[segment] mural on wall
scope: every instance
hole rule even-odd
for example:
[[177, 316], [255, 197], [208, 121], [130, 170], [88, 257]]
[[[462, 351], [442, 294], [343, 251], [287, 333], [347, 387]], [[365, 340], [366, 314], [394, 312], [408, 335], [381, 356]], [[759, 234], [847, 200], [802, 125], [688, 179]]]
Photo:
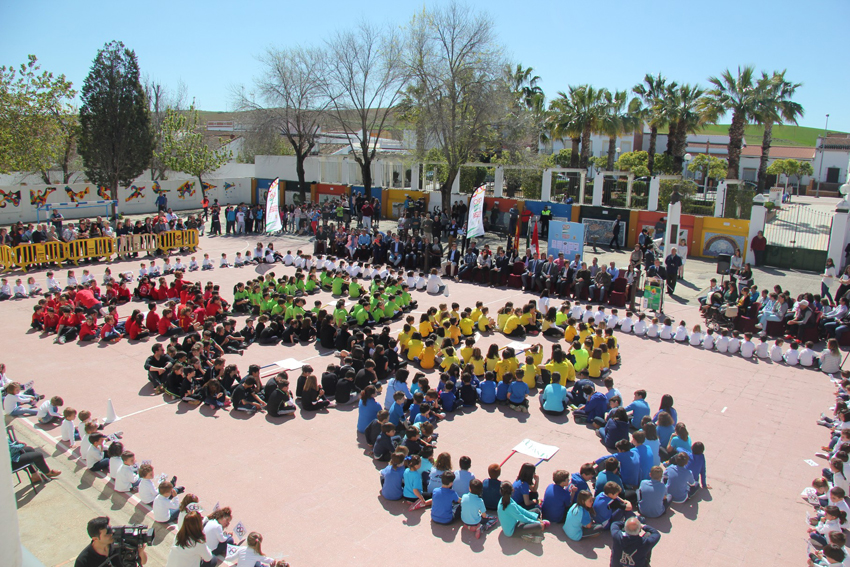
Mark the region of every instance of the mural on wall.
[[746, 236], [740, 235], [733, 235], [710, 232], [703, 233], [703, 257], [716, 257], [720, 254], [726, 254], [733, 255], [736, 249], [745, 250], [746, 240]]
[[0, 190], [0, 208], [5, 208], [9, 204], [15, 207], [20, 206], [21, 198], [21, 190], [14, 192], [10, 191], [6, 192], [7, 191]]
[[30, 189], [30, 201], [31, 205], [38, 207], [43, 207], [46, 205], [48, 196], [58, 189], [55, 187], [46, 187], [42, 190], [36, 190]]
[[90, 187], [86, 186], [83, 190], [75, 192], [70, 186], [66, 186], [65, 191], [69, 198], [72, 203], [78, 203], [79, 201], [83, 201], [90, 191]]
[[110, 189], [104, 186], [97, 186], [97, 194], [101, 199], [106, 200], [111, 200], [111, 193]]
[[131, 193], [125, 198], [125, 202], [129, 202], [135, 199], [144, 199], [144, 194], [145, 186], [137, 187], [133, 185], [127, 188]]
[[[236, 187], [236, 184], [225, 181], [224, 184], [224, 191], [228, 191]], [[210, 185], [205, 183], [204, 185], [208, 187]], [[205, 193], [207, 189], [205, 187]]]
[[[180, 185], [177, 189], [179, 199], [184, 199], [188, 196], [190, 197], [194, 196], [195, 192], [194, 185], [195, 187], [195, 181], [187, 181]], [[204, 185], [208, 185], [205, 182]]]
[[159, 195], [168, 193], [170, 191], [167, 189], [163, 189], [158, 181], [154, 181], [152, 186], [152, 190], [155, 194]]
[[[201, 186], [202, 190], [202, 196], [207, 196], [208, 192], [211, 190], [216, 188], [217, 186], [206, 182], [202, 182]], [[225, 186], [229, 185], [225, 181]], [[231, 185], [232, 189], [233, 185]]]
[[[605, 245], [609, 244], [613, 237], [613, 228], [615, 220], [585, 218], [581, 220], [585, 227], [585, 242]], [[621, 228], [618, 237], [620, 247], [625, 246], [625, 241], [627, 230], [626, 223], [621, 220]]]

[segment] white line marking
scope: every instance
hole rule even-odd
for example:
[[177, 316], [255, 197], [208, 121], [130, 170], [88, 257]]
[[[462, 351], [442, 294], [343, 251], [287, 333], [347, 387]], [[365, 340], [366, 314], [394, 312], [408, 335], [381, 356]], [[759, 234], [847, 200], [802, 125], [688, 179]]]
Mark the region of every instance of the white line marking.
[[728, 407], [724, 407], [721, 411], [721, 413], [725, 413], [725, 412], [727, 408]]
[[817, 466], [817, 464], [815, 461], [808, 459], [803, 461], [805, 462], [805, 463], [810, 465], [811, 466]]
[[169, 402], [164, 402], [160, 404], [147, 408], [128, 414], [123, 416], [119, 416], [119, 420], [127, 418], [136, 415], [158, 408], [166, 405], [170, 405], [176, 403], [181, 400], [174, 400]]

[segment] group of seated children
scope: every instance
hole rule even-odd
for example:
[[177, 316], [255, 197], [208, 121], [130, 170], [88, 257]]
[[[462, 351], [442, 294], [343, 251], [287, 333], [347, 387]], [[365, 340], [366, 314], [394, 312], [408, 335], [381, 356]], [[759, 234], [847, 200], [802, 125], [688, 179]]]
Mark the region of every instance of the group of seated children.
[[836, 387], [835, 404], [830, 410], [829, 415], [823, 412], [817, 422], [830, 430], [830, 441], [815, 455], [828, 460], [828, 466], [823, 468], [821, 476], [813, 480], [812, 485], [802, 491], [801, 498], [813, 506], [813, 510], [807, 515], [809, 520], [808, 541], [813, 552], [809, 556], [811, 565], [845, 565], [850, 557], [850, 550], [846, 546], [845, 530], [850, 529], [850, 507], [847, 502], [850, 491], [848, 460], [850, 453], [850, 410], [847, 405], [850, 400], [850, 372], [843, 371], [840, 377], [833, 380]]

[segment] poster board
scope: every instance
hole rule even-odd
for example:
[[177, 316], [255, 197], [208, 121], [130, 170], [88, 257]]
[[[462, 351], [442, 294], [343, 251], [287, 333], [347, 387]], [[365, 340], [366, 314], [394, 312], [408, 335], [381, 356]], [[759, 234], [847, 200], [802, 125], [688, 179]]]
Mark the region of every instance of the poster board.
[[539, 459], [548, 460], [558, 452], [559, 448], [555, 446], [546, 445], [527, 439], [525, 439], [512, 449], [515, 452], [535, 458]]
[[585, 225], [581, 223], [555, 221], [551, 221], [549, 225], [548, 240], [548, 254], [555, 255], [563, 252], [565, 260], [572, 261], [576, 254], [580, 254], [582, 261], [585, 238]]

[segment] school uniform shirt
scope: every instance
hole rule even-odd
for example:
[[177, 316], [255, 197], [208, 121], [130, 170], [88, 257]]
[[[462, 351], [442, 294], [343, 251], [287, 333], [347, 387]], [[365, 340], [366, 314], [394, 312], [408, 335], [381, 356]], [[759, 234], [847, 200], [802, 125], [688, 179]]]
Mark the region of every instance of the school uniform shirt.
[[363, 433], [371, 422], [376, 418], [377, 414], [382, 408], [380, 404], [373, 398], [371, 398], [364, 404], [362, 400], [358, 403], [358, 414], [357, 431]]
[[485, 380], [479, 384], [480, 392], [480, 399], [482, 403], [491, 404], [496, 402], [497, 396], [497, 385], [495, 381], [489, 381]]
[[396, 467], [389, 465], [380, 471], [381, 476], [384, 480], [381, 490], [381, 494], [388, 500], [400, 500], [403, 495], [403, 479], [405, 468], [404, 466]]
[[581, 541], [583, 533], [582, 528], [592, 522], [589, 511], [584, 507], [577, 503], [572, 505], [567, 514], [563, 528], [566, 535], [573, 541]]
[[512, 381], [508, 387], [508, 401], [515, 404], [520, 404], [524, 403], [529, 391], [528, 385], [522, 381]]
[[687, 500], [690, 487], [696, 483], [690, 470], [681, 467], [677, 465], [670, 465], [663, 474], [668, 492], [671, 496], [673, 502], [681, 503]]
[[153, 513], [154, 521], [164, 523], [169, 521], [171, 512], [173, 510], [179, 509], [179, 496], [175, 496], [174, 498], [168, 498], [159, 493], [154, 500], [153, 505]]
[[453, 513], [453, 504], [459, 501], [459, 496], [453, 489], [441, 486], [434, 490], [432, 495], [431, 516], [432, 521], [442, 524], [448, 524], [452, 522], [454, 518]]
[[784, 357], [785, 362], [790, 366], [794, 366], [798, 364], [799, 358], [798, 350], [792, 348], [785, 352]]
[[73, 444], [75, 440], [75, 427], [73, 421], [67, 420], [63, 420], [60, 427], [60, 433], [62, 441], [64, 441]]
[[674, 339], [679, 342], [685, 342], [688, 338], [688, 333], [686, 328], [682, 326], [678, 326], [675, 332]]
[[152, 504], [158, 494], [156, 487], [155, 487], [153, 479], [141, 479], [139, 486], [138, 498], [144, 503], [149, 505]]
[[815, 354], [814, 351], [808, 348], [805, 348], [799, 351], [799, 364], [804, 367], [810, 367], [814, 365]]
[[637, 492], [639, 512], [643, 515], [650, 518], [654, 518], [662, 516], [665, 512], [664, 501], [668, 493], [667, 487], [663, 482], [650, 479], [647, 479], [642, 481]]
[[114, 456], [109, 458], [109, 475], [114, 481], [117, 477], [118, 472], [119, 468], [124, 464], [120, 456]]
[[40, 404], [38, 410], [36, 417], [40, 420], [47, 418], [49, 416], [52, 418], [60, 418], [63, 416], [58, 412], [58, 408], [57, 408], [51, 404], [50, 400], [46, 400]]
[[541, 507], [543, 519], [547, 520], [553, 523], [561, 523], [565, 521], [566, 515], [571, 502], [571, 495], [569, 489], [569, 485], [565, 488], [552, 482], [546, 489]]
[[783, 362], [783, 355], [782, 346], [774, 344], [770, 349], [769, 354], [770, 352], [770, 357], [773, 362]]
[[486, 507], [482, 497], [471, 493], [465, 493], [461, 498], [461, 519], [464, 524], [472, 526], [477, 525], [482, 521], [482, 514], [486, 513]]
[[672, 326], [667, 325], [663, 325], [660, 330], [659, 334], [661, 339], [665, 340], [669, 340], [673, 338], [673, 331]]
[[206, 539], [206, 545], [209, 549], [211, 551], [215, 550], [219, 544], [224, 542], [228, 539], [225, 535], [224, 530], [220, 523], [216, 520], [208, 520], [204, 526], [204, 532]]
[[133, 466], [127, 465], [122, 463], [118, 468], [115, 478], [115, 492], [130, 492], [133, 484], [139, 480], [139, 478], [135, 471]]
[[642, 336], [647, 333], [647, 326], [646, 322], [642, 320], [638, 320], [634, 325], [632, 330], [634, 334], [638, 336]]
[[414, 471], [408, 468], [406, 468], [403, 475], [404, 486], [403, 491], [403, 495], [405, 498], [416, 499], [418, 498], [414, 492], [414, 489], [418, 490], [420, 494], [423, 494], [423, 488], [422, 475], [420, 470]]
[[467, 470], [460, 469], [455, 472], [455, 480], [452, 487], [455, 492], [461, 497], [469, 492], [469, 485], [471, 481], [475, 479], [475, 475]]
[[723, 353], [728, 353], [730, 338], [728, 337], [720, 336], [715, 343], [715, 347], [718, 352]]
[[560, 412], [564, 411], [567, 398], [567, 389], [560, 384], [548, 384], [545, 388], [541, 396], [542, 404], [543, 409], [547, 411]]
[[634, 320], [630, 317], [628, 317], [621, 320], [620, 319], [619, 326], [623, 333], [627, 333], [631, 332], [634, 325]]
[[607, 525], [610, 521], [614, 510], [624, 510], [625, 508], [623, 504], [618, 500], [613, 499], [603, 493], [595, 497], [593, 505], [594, 511], [594, 522], [600, 524]]
[[750, 358], [754, 355], [756, 348], [755, 344], [752, 341], [746, 340], [741, 343], [740, 348], [740, 352], [742, 357], [746, 358]]
[[207, 543], [203, 542], [197, 542], [185, 548], [178, 545], [176, 541], [171, 548], [167, 561], [166, 567], [198, 567], [202, 561], [212, 561], [212, 555]]
[[90, 469], [103, 459], [104, 455], [103, 451], [93, 444], [89, 444], [89, 445], [85, 454], [86, 467]]
[[496, 508], [498, 519], [506, 536], [511, 536], [514, 534], [517, 524], [522, 523], [529, 523], [539, 521], [536, 513], [530, 511], [523, 508], [514, 501], [512, 499], [505, 508], [500, 501]]
[[734, 354], [740, 351], [740, 339], [734, 338], [730, 338], [727, 350], [729, 354]]

